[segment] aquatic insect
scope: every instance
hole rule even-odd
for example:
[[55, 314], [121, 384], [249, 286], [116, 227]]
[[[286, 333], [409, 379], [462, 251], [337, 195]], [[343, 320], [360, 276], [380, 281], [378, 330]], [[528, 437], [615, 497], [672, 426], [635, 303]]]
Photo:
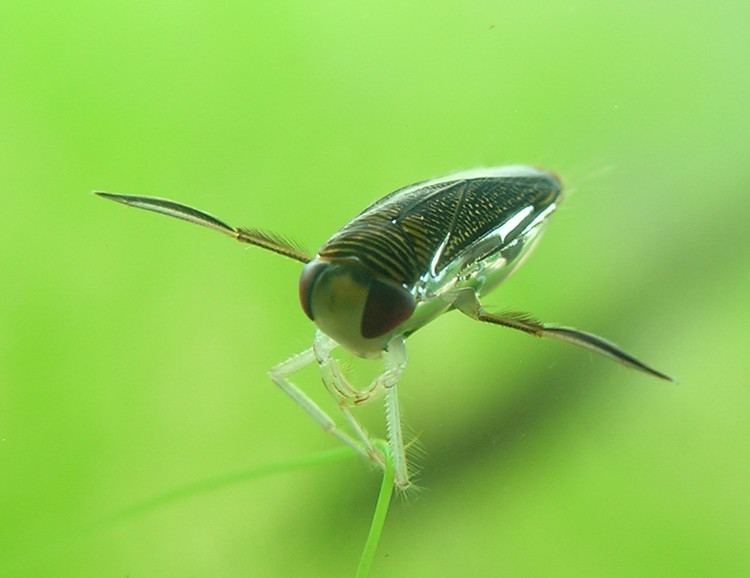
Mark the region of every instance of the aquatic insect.
[[[150, 210], [211, 228], [244, 243], [258, 246], [304, 263], [299, 284], [299, 296], [304, 313], [317, 325], [313, 346], [270, 369], [270, 378], [325, 430], [382, 468], [384, 459], [373, 443], [370, 435], [352, 413], [352, 408], [370, 401], [381, 392], [385, 393], [387, 428], [397, 487], [407, 488], [410, 483], [400, 419], [397, 385], [407, 363], [405, 338], [443, 313], [455, 309], [473, 319], [516, 329], [535, 336], [562, 340], [597, 352], [655, 377], [671, 380], [668, 376], [650, 367], [603, 338], [576, 329], [543, 323], [524, 313], [493, 314], [485, 310], [479, 301], [522, 263], [560, 199], [562, 184], [554, 174], [526, 166], [508, 166], [464, 172], [407, 186], [376, 201], [329, 239], [313, 258], [281, 236], [253, 229], [235, 228], [202, 211], [166, 199], [98, 192], [100, 196], [134, 207]], [[318, 364], [325, 387], [334, 398], [352, 432], [347, 433], [305, 393], [289, 380], [291, 375], [311, 363]], [[382, 358], [385, 370], [362, 390], [351, 386], [331, 352], [339, 345], [361, 358]]]

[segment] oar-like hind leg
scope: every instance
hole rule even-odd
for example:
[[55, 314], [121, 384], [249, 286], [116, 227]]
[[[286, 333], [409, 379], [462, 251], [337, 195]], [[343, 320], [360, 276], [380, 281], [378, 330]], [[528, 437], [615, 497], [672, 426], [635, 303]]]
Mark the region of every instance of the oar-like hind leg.
[[216, 231], [243, 243], [254, 245], [306, 264], [312, 258], [302, 249], [298, 245], [282, 236], [257, 229], [253, 229], [231, 226], [221, 220], [206, 212], [172, 200], [155, 197], [150, 197], [95, 191], [98, 196], [132, 207], [138, 208], [165, 215], [199, 225]]
[[613, 359], [627, 366], [664, 380], [673, 381], [671, 377], [647, 365], [609, 341], [596, 335], [568, 327], [558, 326], [543, 323], [526, 314], [520, 313], [511, 313], [493, 314], [486, 311], [481, 304], [474, 289], [464, 289], [458, 293], [454, 306], [468, 316], [474, 319], [515, 329], [537, 337], [549, 337], [577, 345]]

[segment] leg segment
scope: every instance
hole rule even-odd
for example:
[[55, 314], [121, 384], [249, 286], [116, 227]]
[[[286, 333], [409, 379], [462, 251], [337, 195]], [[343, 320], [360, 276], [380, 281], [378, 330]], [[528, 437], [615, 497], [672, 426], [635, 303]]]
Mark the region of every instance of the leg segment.
[[382, 468], [384, 464], [381, 454], [375, 447], [369, 434], [364, 426], [352, 414], [350, 407], [360, 395], [348, 382], [341, 371], [336, 359], [332, 357], [331, 352], [339, 344], [318, 330], [315, 338], [313, 349], [321, 374], [322, 381], [329, 393], [336, 401], [339, 409], [361, 442], [366, 451], [368, 458]]
[[376, 377], [364, 390], [358, 390], [351, 385], [342, 371], [338, 362], [331, 354], [334, 349], [338, 347], [338, 343], [320, 331], [317, 331], [313, 348], [317, 361], [321, 369], [323, 380], [331, 393], [335, 397], [343, 398], [349, 405], [363, 405], [372, 399], [383, 386], [383, 375]]
[[348, 405], [360, 405], [369, 401], [384, 387], [386, 394], [386, 422], [388, 439], [394, 464], [395, 481], [399, 488], [406, 489], [410, 485], [401, 425], [397, 385], [407, 361], [404, 341], [402, 337], [395, 338], [383, 353], [385, 368], [384, 372], [373, 380], [366, 389], [359, 391], [350, 385], [341, 371], [337, 361], [331, 356], [331, 352], [338, 344], [321, 332], [318, 332], [313, 348], [320, 367], [324, 383], [331, 394], [340, 398], [339, 407], [352, 427], [358, 434], [368, 451], [374, 454], [376, 462], [382, 465], [382, 458], [373, 445], [370, 436], [352, 414]]
[[325, 411], [300, 389], [289, 380], [289, 376], [315, 361], [315, 355], [312, 347], [277, 365], [270, 370], [269, 374], [272, 380], [320, 425], [326, 431], [365, 457], [371, 458], [370, 452], [360, 443], [344, 432], [338, 429], [335, 423]]
[[[395, 482], [399, 488], [406, 489], [410, 485], [401, 425], [397, 389], [397, 384], [406, 365], [406, 356], [403, 338], [395, 338], [383, 354], [385, 369], [383, 373], [374, 379], [366, 389], [360, 391], [351, 386], [342, 372], [337, 361], [330, 353], [339, 345], [321, 332], [317, 333], [313, 347], [275, 366], [269, 373], [272, 380], [319, 424], [338, 439], [380, 467], [384, 466], [383, 458], [372, 442], [372, 438], [361, 423], [352, 414], [350, 407], [368, 402], [383, 388], [386, 393], [386, 418], [388, 439], [394, 464]], [[339, 429], [334, 421], [321, 407], [289, 380], [288, 376], [317, 361], [325, 387], [334, 399], [347, 422], [355, 433], [355, 438]]]
[[521, 313], [514, 313], [492, 314], [485, 311], [473, 289], [464, 289], [459, 292], [455, 302], [455, 307], [468, 316], [479, 321], [487, 322], [519, 330], [537, 337], [550, 337], [582, 347], [611, 358], [625, 365], [664, 380], [673, 381], [671, 377], [654, 369], [622, 350], [614, 344], [598, 336], [572, 328], [546, 324], [536, 320], [529, 315]]
[[407, 361], [404, 341], [402, 337], [397, 337], [389, 345], [384, 354], [386, 370], [381, 377], [386, 391], [386, 421], [389, 443], [394, 464], [395, 483], [400, 489], [405, 490], [410, 486], [409, 475], [401, 424], [397, 385], [401, 375], [406, 366]]

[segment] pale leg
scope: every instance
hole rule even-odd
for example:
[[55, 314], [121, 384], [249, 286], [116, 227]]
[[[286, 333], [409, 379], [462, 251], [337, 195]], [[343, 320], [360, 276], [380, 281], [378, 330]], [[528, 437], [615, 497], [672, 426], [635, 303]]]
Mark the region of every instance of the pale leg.
[[313, 348], [310, 348], [277, 365], [270, 370], [269, 374], [272, 380], [320, 425], [326, 431], [365, 457], [372, 459], [370, 447], [366, 448], [346, 433], [338, 429], [335, 423], [325, 411], [321, 408], [308, 396], [288, 379], [290, 375], [317, 360]]
[[344, 399], [351, 405], [363, 405], [376, 395], [383, 386], [385, 372], [377, 377], [363, 390], [359, 390], [352, 386], [342, 371], [338, 362], [331, 354], [334, 349], [338, 347], [338, 343], [320, 331], [317, 331], [313, 347], [318, 364], [321, 369], [323, 379], [331, 394]]
[[[354, 417], [349, 406], [358, 403], [358, 400], [362, 400], [362, 393], [353, 388], [348, 382], [341, 371], [336, 359], [332, 357], [331, 352], [339, 345], [333, 340], [318, 330], [315, 338], [313, 349], [320, 369], [323, 382], [331, 396], [335, 399], [340, 410], [351, 427], [356, 433], [366, 449], [368, 457], [382, 469], [384, 465], [381, 454], [374, 446], [370, 435], [362, 424]], [[379, 381], [377, 378], [368, 389], [374, 390], [379, 388]]]
[[369, 435], [361, 424], [354, 418], [347, 404], [360, 405], [370, 401], [383, 387], [386, 392], [386, 415], [387, 435], [394, 464], [395, 483], [401, 489], [407, 489], [410, 484], [401, 424], [397, 385], [407, 362], [404, 339], [400, 336], [394, 339], [383, 354], [385, 369], [383, 373], [374, 379], [365, 390], [359, 391], [352, 387], [341, 372], [337, 362], [331, 355], [331, 351], [337, 346], [336, 342], [321, 332], [317, 332], [314, 349], [326, 387], [334, 396], [338, 395], [342, 402], [339, 406], [353, 428], [359, 435], [368, 450], [375, 452], [376, 460], [382, 465], [381, 458], [373, 446]]
[[386, 370], [382, 376], [386, 394], [386, 422], [388, 434], [388, 440], [391, 450], [394, 466], [395, 482], [398, 487], [403, 490], [407, 489], [410, 485], [408, 468], [402, 431], [397, 386], [407, 362], [405, 346], [403, 338], [399, 337], [390, 342], [388, 349], [384, 353], [384, 358]]

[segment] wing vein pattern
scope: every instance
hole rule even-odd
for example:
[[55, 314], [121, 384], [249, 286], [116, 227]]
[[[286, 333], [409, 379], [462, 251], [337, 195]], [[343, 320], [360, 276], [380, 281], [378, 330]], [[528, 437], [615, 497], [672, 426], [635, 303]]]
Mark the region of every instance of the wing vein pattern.
[[[428, 181], [395, 191], [367, 208], [329, 240], [318, 253], [323, 258], [337, 258], [356, 257], [374, 271], [410, 288], [429, 268], [442, 244], [442, 251], [434, 263], [434, 273], [438, 273], [475, 243], [497, 228], [523, 208], [532, 207], [531, 219], [557, 200], [560, 193], [559, 181], [549, 176], [541, 174], [532, 176], [512, 177], [477, 177], [435, 182]], [[498, 248], [511, 242], [512, 238], [498, 240]]]

